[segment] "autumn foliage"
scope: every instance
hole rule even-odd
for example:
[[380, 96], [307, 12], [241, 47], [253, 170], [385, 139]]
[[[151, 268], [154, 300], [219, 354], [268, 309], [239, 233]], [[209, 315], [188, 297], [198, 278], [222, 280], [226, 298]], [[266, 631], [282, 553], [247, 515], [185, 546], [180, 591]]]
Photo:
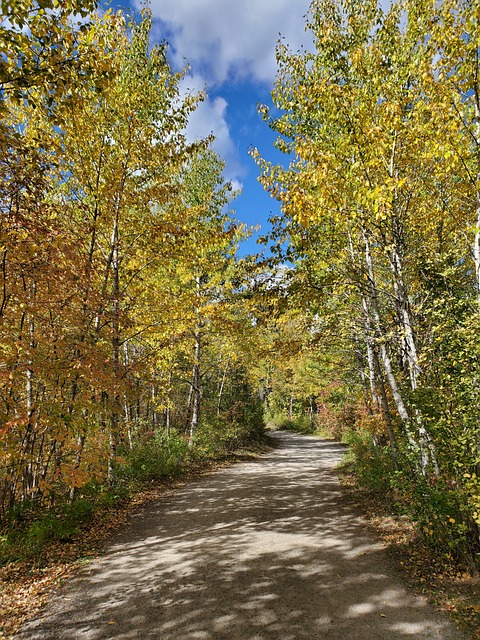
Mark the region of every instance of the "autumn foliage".
[[[314, 42], [314, 52], [292, 52], [282, 42], [278, 49], [278, 74], [272, 98], [278, 111], [261, 108], [261, 114], [278, 136], [278, 147], [290, 155], [286, 166], [270, 164], [254, 150], [265, 188], [282, 203], [283, 217], [277, 220], [271, 238], [290, 244], [285, 256], [291, 263], [280, 289], [282, 304], [289, 297], [288, 314], [304, 308], [309, 337], [289, 375], [299, 413], [304, 413], [312, 393], [299, 379], [307, 354], [320, 372], [313, 392], [317, 410], [348, 432], [362, 476], [415, 516], [423, 534], [444, 554], [478, 567], [480, 511], [479, 458], [480, 424], [479, 415], [480, 167], [479, 3], [454, 0], [394, 1], [386, 11], [376, 1], [314, 0], [307, 21]], [[277, 406], [285, 413], [288, 397]]]
[[[51, 508], [54, 514], [88, 513], [91, 502], [120, 494], [126, 484], [177, 474], [187, 463], [238, 446], [261, 433], [264, 416], [278, 426], [312, 432], [319, 428], [349, 440], [359, 476], [414, 517], [425, 540], [445, 556], [478, 570], [480, 511], [480, 381], [479, 377], [480, 333], [480, 4], [464, 0], [399, 0], [384, 11], [375, 0], [313, 0], [307, 19], [314, 51], [293, 52], [281, 41], [272, 110], [261, 106], [262, 117], [278, 135], [277, 147], [289, 155], [285, 166], [270, 163], [253, 150], [263, 185], [283, 207], [266, 240], [274, 254], [260, 263], [236, 257], [236, 247], [248, 232], [226, 209], [235, 194], [222, 177], [223, 165], [206, 138], [190, 144], [184, 135], [188, 121], [203, 95], [184, 92], [183, 73], [170, 68], [167, 45], [151, 46], [148, 10], [137, 23], [120, 12], [95, 13], [93, 3], [21, 0], [3, 3], [0, 30], [0, 210], [0, 516], [6, 521], [27, 510]], [[49, 535], [61, 537], [59, 518], [51, 517]]]
[[2, 79], [0, 145], [0, 336], [0, 516], [9, 517], [26, 507], [56, 507], [103, 493], [126, 479], [175, 474], [187, 458], [237, 446], [262, 430], [262, 419], [246, 371], [240, 343], [232, 338], [243, 328], [245, 317], [231, 292], [242, 278], [234, 250], [245, 231], [224, 208], [234, 194], [222, 177], [223, 165], [204, 139], [188, 145], [184, 128], [202, 95], [186, 94], [179, 89], [183, 75], [170, 69], [165, 45], [150, 47], [151, 22], [147, 11], [139, 22], [127, 20], [122, 13], [89, 14], [91, 3], [5, 3], [4, 18], [11, 18], [1, 32], [6, 49], [1, 64]]

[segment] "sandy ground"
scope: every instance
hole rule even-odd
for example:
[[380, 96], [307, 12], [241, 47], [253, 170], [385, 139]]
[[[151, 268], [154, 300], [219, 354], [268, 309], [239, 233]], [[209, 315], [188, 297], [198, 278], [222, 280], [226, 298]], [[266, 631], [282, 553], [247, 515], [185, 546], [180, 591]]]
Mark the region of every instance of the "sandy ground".
[[333, 469], [344, 451], [340, 444], [292, 434], [274, 433], [282, 446], [256, 461], [239, 464], [171, 492], [158, 503], [137, 514], [101, 559], [90, 565], [54, 593], [42, 617], [26, 625], [16, 639], [68, 640], [132, 639], [185, 640], [295, 640], [460, 639], [464, 637], [452, 624], [426, 604], [425, 600], [409, 592], [388, 559], [381, 543], [373, 539], [353, 507], [344, 501]]

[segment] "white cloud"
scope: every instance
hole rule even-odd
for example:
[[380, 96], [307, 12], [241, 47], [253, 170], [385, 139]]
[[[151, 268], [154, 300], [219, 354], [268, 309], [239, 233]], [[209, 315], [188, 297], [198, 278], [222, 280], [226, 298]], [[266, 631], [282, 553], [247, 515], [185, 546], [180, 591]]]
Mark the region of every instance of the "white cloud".
[[239, 192], [243, 190], [243, 184], [239, 181], [234, 178], [229, 182], [231, 182], [232, 190], [235, 192]]
[[[305, 17], [311, 0], [149, 0], [154, 19], [161, 21], [157, 26], [161, 38], [166, 37], [170, 45], [169, 57], [176, 68], [183, 68], [188, 60], [193, 70], [183, 79], [183, 87], [194, 92], [208, 88], [216, 90], [217, 97], [221, 90], [222, 85], [240, 80], [273, 84], [277, 67], [275, 57], [275, 46], [281, 34], [292, 50], [296, 50], [311, 40], [305, 32]], [[242, 164], [228, 125], [228, 102], [223, 98], [206, 99], [191, 116], [186, 135], [191, 140], [214, 133], [215, 138], [214, 147], [226, 163], [225, 177], [240, 187], [248, 171]], [[138, 9], [141, 0], [135, 0]]]
[[[213, 146], [219, 155], [226, 163], [225, 177], [229, 180], [237, 180], [245, 176], [245, 169], [240, 162], [237, 149], [233, 141], [227, 120], [228, 102], [220, 96], [213, 99], [207, 98], [197, 106], [196, 111], [191, 114], [186, 131], [187, 140], [191, 142], [197, 139], [206, 137], [213, 133], [215, 137]], [[203, 89], [205, 84], [200, 76], [190, 75], [183, 79], [182, 92], [190, 91], [195, 93]]]
[[239, 78], [272, 83], [276, 72], [275, 46], [280, 34], [294, 50], [309, 42], [309, 35], [304, 32], [305, 16], [309, 6], [309, 0], [151, 0], [151, 7], [154, 17], [162, 21], [170, 33], [169, 39], [172, 45], [175, 63], [181, 67], [185, 58], [191, 62], [195, 72], [202, 74], [210, 86], [220, 84], [230, 79]]

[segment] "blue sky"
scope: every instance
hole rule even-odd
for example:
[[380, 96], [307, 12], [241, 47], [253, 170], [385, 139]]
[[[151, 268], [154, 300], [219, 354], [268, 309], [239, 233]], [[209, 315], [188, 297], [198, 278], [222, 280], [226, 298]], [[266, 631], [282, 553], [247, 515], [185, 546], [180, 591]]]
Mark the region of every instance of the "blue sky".
[[[197, 91], [207, 86], [208, 98], [193, 115], [187, 134], [192, 139], [213, 133], [216, 137], [214, 146], [226, 163], [225, 176], [244, 191], [232, 204], [237, 218], [250, 225], [262, 224], [262, 234], [268, 230], [267, 217], [278, 212], [278, 204], [265, 193], [257, 180], [258, 170], [247, 152], [251, 146], [257, 147], [264, 157], [275, 160], [281, 155], [273, 148], [274, 135], [258, 114], [255, 104], [268, 101], [276, 73], [275, 48], [280, 34], [294, 51], [309, 44], [309, 37], [305, 30], [305, 18], [310, 0], [150, 0], [154, 21], [153, 38], [158, 41], [165, 39], [169, 42], [171, 62], [176, 69], [182, 68], [186, 59], [192, 68], [185, 81], [186, 87]], [[252, 239], [241, 248], [240, 253], [254, 253], [260, 249]], [[131, 7], [140, 11], [141, 3], [136, 0], [131, 0]], [[121, 6], [122, 2], [114, 2], [114, 6]]]

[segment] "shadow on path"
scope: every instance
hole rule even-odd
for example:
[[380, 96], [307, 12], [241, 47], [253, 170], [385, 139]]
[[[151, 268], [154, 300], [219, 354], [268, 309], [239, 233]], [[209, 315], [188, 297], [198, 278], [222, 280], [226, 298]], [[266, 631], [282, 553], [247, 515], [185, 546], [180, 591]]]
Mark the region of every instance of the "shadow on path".
[[295, 640], [460, 639], [464, 637], [421, 598], [409, 593], [388, 563], [382, 544], [372, 539], [354, 508], [344, 501], [333, 469], [345, 449], [341, 445], [295, 434], [275, 433], [282, 446], [258, 461], [239, 464], [177, 490], [135, 516], [104, 557], [79, 574], [54, 595], [42, 618], [25, 625], [16, 639], [69, 640], [134, 639], [183, 640]]

